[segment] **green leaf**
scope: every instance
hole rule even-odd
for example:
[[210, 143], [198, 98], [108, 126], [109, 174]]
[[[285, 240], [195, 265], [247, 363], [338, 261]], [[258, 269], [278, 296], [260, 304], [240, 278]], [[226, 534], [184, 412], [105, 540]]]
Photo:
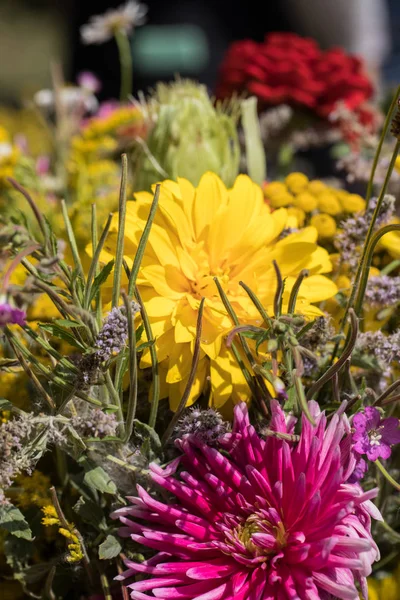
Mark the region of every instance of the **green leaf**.
[[72, 328], [73, 327], [84, 327], [84, 325], [83, 324], [76, 321], [71, 320], [67, 319], [57, 319], [53, 322], [56, 324], [62, 327]]
[[96, 465], [91, 461], [84, 457], [78, 461], [83, 466], [85, 473], [83, 481], [89, 487], [102, 493], [116, 494], [117, 489], [115, 483], [111, 480], [110, 476], [106, 473], [102, 467]]
[[112, 535], [108, 535], [104, 542], [99, 546], [99, 558], [102, 560], [109, 560], [118, 556], [122, 549], [122, 547], [119, 541], [116, 537]]
[[26, 539], [24, 540], [32, 541], [32, 533], [29, 526], [20, 510], [11, 504], [0, 506], [0, 528], [4, 529], [16, 537]]
[[139, 352], [140, 352], [154, 345], [155, 341], [156, 340], [152, 340], [143, 343], [138, 346], [137, 345], [136, 351]]
[[0, 361], [0, 368], [4, 367], [7, 368], [16, 366], [20, 366], [19, 361], [14, 358], [1, 358]]
[[102, 284], [106, 281], [110, 274], [113, 268], [114, 264], [114, 258], [102, 268], [102, 269], [94, 279], [91, 291], [90, 298], [90, 303], [92, 302], [100, 288]]
[[73, 509], [85, 523], [89, 524], [97, 530], [104, 530], [108, 527], [102, 510], [96, 503], [89, 499], [81, 496], [77, 503], [73, 507]]
[[137, 329], [136, 332], [136, 342], [139, 342], [141, 338], [144, 331], [144, 325], [142, 322]]
[[8, 400], [4, 398], [0, 398], [0, 411], [2, 411], [11, 410], [13, 407], [12, 403]]
[[39, 324], [40, 328], [50, 333], [54, 337], [61, 339], [67, 342], [71, 345], [78, 348], [83, 351], [87, 350], [76, 338], [72, 333], [64, 329], [58, 325], [54, 323], [49, 324]]

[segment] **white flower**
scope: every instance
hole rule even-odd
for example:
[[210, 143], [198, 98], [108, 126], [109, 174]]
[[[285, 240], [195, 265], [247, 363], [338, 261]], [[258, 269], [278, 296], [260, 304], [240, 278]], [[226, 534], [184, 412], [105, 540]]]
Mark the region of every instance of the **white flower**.
[[144, 24], [147, 11], [147, 6], [135, 0], [129, 0], [127, 3], [114, 10], [110, 10], [102, 15], [92, 16], [87, 24], [81, 27], [80, 31], [83, 43], [88, 44], [100, 44], [107, 41], [113, 37], [116, 31], [122, 31], [129, 34], [133, 28]]
[[[60, 91], [60, 101], [63, 107], [66, 111], [71, 112], [82, 108], [87, 112], [92, 113], [96, 111], [98, 107], [98, 102], [95, 96], [86, 89], [81, 88], [77, 86], [65, 86]], [[48, 111], [53, 110], [55, 103], [55, 95], [53, 91], [49, 89], [41, 89], [34, 96], [34, 101], [37, 106], [43, 110]]]

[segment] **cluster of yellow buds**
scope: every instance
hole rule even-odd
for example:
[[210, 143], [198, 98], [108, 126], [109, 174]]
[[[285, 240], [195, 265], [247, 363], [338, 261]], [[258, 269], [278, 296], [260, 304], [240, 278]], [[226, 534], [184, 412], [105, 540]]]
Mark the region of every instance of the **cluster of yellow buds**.
[[319, 240], [323, 242], [333, 239], [337, 230], [338, 221], [347, 214], [356, 213], [365, 210], [365, 200], [357, 194], [352, 194], [345, 190], [332, 187], [319, 180], [309, 180], [307, 176], [301, 173], [295, 172], [288, 175], [284, 181], [277, 181], [267, 182], [264, 186], [264, 194], [267, 202], [274, 209], [285, 207], [290, 215], [296, 217], [299, 226], [312, 225], [317, 229]]
[[21, 475], [16, 478], [15, 482], [20, 491], [17, 498], [18, 505], [22, 508], [26, 509], [33, 505], [39, 508], [49, 504], [50, 500], [49, 496], [50, 480], [51, 479], [36, 469], [31, 476], [25, 476]]
[[68, 554], [65, 559], [68, 563], [75, 563], [80, 561], [83, 557], [82, 548], [78, 537], [75, 532], [75, 527], [73, 523], [63, 523], [68, 525], [66, 527], [62, 524], [53, 505], [49, 505], [43, 506], [42, 511], [44, 515], [42, 519], [42, 524], [45, 526], [50, 526], [57, 525], [59, 534], [63, 536], [67, 541]]

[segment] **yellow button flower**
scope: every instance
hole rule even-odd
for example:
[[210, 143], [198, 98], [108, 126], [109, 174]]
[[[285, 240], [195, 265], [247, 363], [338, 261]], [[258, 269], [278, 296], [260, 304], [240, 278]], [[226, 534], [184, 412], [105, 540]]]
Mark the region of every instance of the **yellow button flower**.
[[267, 199], [272, 199], [288, 192], [288, 190], [285, 184], [281, 182], [277, 181], [273, 181], [275, 182], [267, 183], [264, 187], [264, 193]]
[[326, 191], [318, 196], [318, 209], [322, 212], [334, 216], [342, 213], [342, 207], [340, 202], [338, 198], [330, 191]]
[[[249, 390], [231, 352], [226, 346], [224, 338], [233, 327], [219, 296], [214, 277], [218, 278], [241, 323], [259, 323], [260, 316], [239, 282], [244, 282], [254, 290], [271, 315], [277, 282], [272, 261], [277, 262], [286, 281], [284, 299], [286, 307], [295, 279], [303, 268], [309, 269], [310, 275], [300, 288], [297, 305], [297, 311], [310, 316], [322, 313], [312, 303], [332, 297], [336, 292], [336, 285], [322, 274], [330, 272], [331, 265], [327, 251], [317, 245], [317, 231], [313, 226], [279, 239], [280, 234], [287, 225], [288, 215], [285, 209], [271, 210], [264, 200], [262, 189], [243, 174], [237, 178], [232, 189], [227, 189], [217, 175], [209, 172], [202, 177], [197, 188], [181, 177], [177, 182], [165, 181], [161, 184], [159, 204], [142, 263], [138, 283], [152, 327], [158, 360], [168, 386], [162, 387], [169, 396], [172, 410], [176, 410], [188, 379], [192, 361], [198, 309], [201, 299], [205, 298], [200, 360], [189, 403], [193, 403], [208, 382], [211, 388], [210, 405], [219, 408], [229, 401], [249, 400]], [[153, 201], [151, 193], [141, 192], [136, 195], [136, 202], [128, 202], [125, 235], [125, 259], [130, 266]], [[115, 214], [101, 260], [105, 263], [115, 257], [118, 221]], [[141, 367], [150, 366], [149, 353], [142, 357]]]
[[302, 192], [296, 196], [294, 203], [296, 207], [300, 208], [306, 212], [311, 212], [317, 208], [318, 203], [316, 197], [308, 192]]
[[311, 219], [311, 225], [317, 229], [318, 233], [318, 240], [325, 240], [332, 239], [335, 234], [337, 229], [336, 222], [329, 214], [316, 214]]
[[287, 211], [289, 216], [292, 216], [296, 218], [297, 224], [297, 225], [300, 229], [304, 224], [306, 217], [305, 211], [302, 209], [298, 207], [289, 207]]
[[365, 201], [360, 195], [356, 194], [351, 194], [346, 191], [342, 190], [338, 190], [338, 194], [340, 202], [344, 211], [349, 213], [353, 213], [360, 212], [364, 210], [366, 205]]
[[313, 180], [308, 183], [307, 191], [314, 195], [318, 196], [324, 193], [328, 190], [328, 188], [326, 184], [319, 180]]
[[297, 194], [301, 192], [306, 190], [309, 182], [307, 176], [302, 173], [295, 172], [290, 174], [286, 177], [285, 182], [287, 186], [292, 193]]

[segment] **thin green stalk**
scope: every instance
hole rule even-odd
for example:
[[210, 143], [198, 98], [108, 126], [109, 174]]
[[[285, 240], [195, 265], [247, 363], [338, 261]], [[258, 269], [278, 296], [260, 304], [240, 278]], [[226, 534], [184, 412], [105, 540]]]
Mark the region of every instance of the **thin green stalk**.
[[136, 413], [138, 384], [137, 377], [137, 363], [136, 340], [135, 332], [133, 324], [132, 303], [124, 292], [122, 295], [126, 312], [126, 316], [128, 323], [128, 335], [129, 361], [128, 365], [130, 385], [129, 388], [128, 405], [125, 423], [125, 434], [123, 438], [123, 442], [126, 443], [130, 440], [133, 430], [133, 426]]
[[374, 229], [389, 182], [395, 163], [398, 152], [400, 148], [400, 142], [397, 140], [392, 156], [380, 194], [369, 227], [366, 237], [361, 256], [358, 265], [357, 270], [349, 300], [347, 304], [345, 314], [343, 318], [343, 324], [346, 320], [349, 309], [353, 307], [360, 280], [364, 267], [366, 258], [370, 245]]
[[373, 406], [378, 406], [382, 405], [383, 401], [387, 398], [400, 387], [400, 379], [399, 379], [393, 383], [374, 401]]
[[307, 400], [311, 400], [316, 393], [337, 373], [339, 372], [349, 358], [350, 358], [356, 342], [358, 334], [358, 320], [353, 309], [349, 309], [349, 314], [351, 322], [351, 334], [342, 354], [336, 363], [330, 366], [328, 370], [309, 388], [307, 395]]
[[375, 464], [379, 470], [386, 479], [396, 490], [400, 491], [400, 484], [392, 477], [379, 460], [375, 460]]
[[40, 229], [44, 238], [44, 246], [47, 250], [49, 246], [49, 242], [48, 229], [45, 220], [42, 214], [31, 196], [27, 190], [14, 179], [12, 177], [8, 177], [7, 179], [15, 189], [21, 193], [27, 201], [33, 212], [38, 223]]
[[200, 355], [201, 344], [202, 322], [205, 298], [202, 298], [200, 303], [196, 328], [196, 335], [192, 360], [191, 368], [186, 386], [177, 410], [171, 420], [161, 440], [162, 446], [165, 446], [175, 426], [179, 420], [189, 398], [192, 387], [195, 379]]
[[121, 158], [122, 162], [122, 170], [120, 188], [119, 201], [118, 224], [117, 244], [115, 261], [114, 266], [114, 274], [112, 294], [112, 307], [118, 306], [120, 293], [122, 265], [124, 253], [124, 238], [125, 232], [126, 210], [127, 201], [126, 196], [127, 190], [128, 168], [127, 154], [122, 154]]
[[266, 179], [266, 159], [263, 142], [262, 142], [260, 126], [257, 110], [257, 98], [253, 96], [241, 102], [242, 116], [242, 123], [245, 141], [247, 169], [251, 179], [260, 185], [262, 185]]
[[394, 231], [400, 231], [400, 225], [391, 224], [393, 225], [388, 225], [382, 228], [374, 234], [367, 248], [366, 256], [362, 268], [358, 293], [355, 302], [354, 307], [356, 315], [360, 317], [369, 275], [369, 271], [371, 266], [375, 249], [381, 238], [388, 233]]
[[75, 237], [71, 223], [68, 214], [67, 206], [66, 205], [65, 200], [61, 200], [62, 213], [65, 225], [66, 231], [72, 254], [75, 267], [83, 280], [84, 280], [84, 273], [77, 246]]
[[[370, 244], [373, 234], [373, 232], [390, 179], [400, 147], [400, 142], [397, 140], [388, 169], [369, 227], [358, 265], [351, 292], [346, 306], [345, 313], [341, 322], [339, 330], [339, 334], [343, 332], [349, 311], [354, 305], [358, 291], [360, 282], [360, 279], [365, 267], [365, 263]], [[331, 365], [334, 362], [341, 342], [337, 340], [331, 358]]]
[[368, 184], [366, 195], [366, 206], [368, 206], [371, 196], [372, 196], [373, 184], [375, 174], [383, 144], [391, 123], [391, 118], [394, 110], [395, 110], [400, 94], [400, 85], [397, 89], [388, 112], [386, 116], [384, 124], [378, 145], [377, 149], [375, 153], [374, 159]]
[[277, 279], [277, 287], [274, 299], [274, 308], [275, 318], [279, 318], [281, 314], [282, 308], [282, 304], [284, 288], [284, 284], [280, 270], [278, 264], [274, 259], [273, 264]]
[[272, 325], [272, 320], [267, 313], [258, 297], [254, 293], [243, 281], [240, 281], [239, 284], [246, 292], [249, 296], [256, 308], [259, 312], [265, 323], [265, 325], [271, 327]]
[[288, 314], [294, 314], [298, 294], [302, 283], [305, 278], [309, 276], [309, 270], [303, 269], [300, 273], [295, 282], [291, 291], [289, 299], [288, 308]]
[[34, 386], [47, 403], [51, 411], [53, 412], [55, 408], [55, 404], [53, 400], [44, 388], [35, 374], [30, 367], [28, 363], [16, 344], [14, 342], [12, 337], [8, 335], [6, 330], [7, 339], [26, 374], [31, 380]]
[[[219, 294], [226, 310], [235, 327], [239, 327], [239, 321], [235, 312], [217, 277], [213, 277], [214, 280], [218, 289]], [[268, 392], [266, 387], [262, 378], [257, 375], [255, 381], [253, 379], [250, 374], [250, 380], [253, 381], [253, 385], [250, 388], [255, 397], [258, 397], [257, 389], [257, 385], [261, 386], [262, 392], [268, 396]], [[239, 337], [242, 347], [251, 366], [255, 363], [253, 356], [249, 347], [247, 341], [243, 335], [239, 334]]]
[[160, 185], [157, 183], [148, 218], [139, 242], [129, 279], [128, 290], [128, 297], [132, 297], [140, 267], [143, 257], [153, 221], [156, 213], [160, 194]]
[[388, 275], [399, 267], [400, 267], [400, 259], [396, 259], [389, 263], [385, 268], [381, 269], [381, 275]]
[[115, 39], [118, 47], [121, 73], [121, 80], [120, 101], [125, 102], [132, 93], [132, 78], [133, 74], [132, 51], [129, 36], [121, 29], [115, 30]]
[[[93, 249], [97, 248], [98, 242], [98, 235], [97, 212], [97, 208], [95, 203], [93, 203], [92, 206], [91, 231], [92, 247]], [[96, 314], [96, 321], [99, 328], [101, 327], [102, 321], [102, 306], [101, 293], [100, 288], [95, 296]], [[99, 266], [97, 263], [94, 275], [97, 276], [99, 272]]]
[[90, 308], [90, 300], [92, 285], [93, 281], [98, 269], [99, 258], [108, 234], [110, 228], [113, 215], [110, 213], [98, 243], [96, 246], [92, 246], [94, 254], [89, 268], [85, 293], [84, 305], [87, 310]]
[[110, 397], [114, 402], [117, 407], [117, 416], [119, 424], [119, 428], [121, 432], [122, 436], [123, 436], [125, 432], [124, 421], [121, 403], [120, 397], [118, 393], [113, 384], [109, 370], [107, 370], [105, 374], [105, 384], [108, 391]]
[[[150, 414], [148, 423], [150, 427], [155, 427], [158, 411], [160, 391], [160, 381], [157, 357], [157, 355], [154, 343], [152, 343], [149, 348], [152, 367], [152, 390]], [[137, 286], [135, 286], [135, 296], [141, 308], [141, 314], [147, 339], [150, 343], [154, 340], [150, 323], [144, 304]]]

